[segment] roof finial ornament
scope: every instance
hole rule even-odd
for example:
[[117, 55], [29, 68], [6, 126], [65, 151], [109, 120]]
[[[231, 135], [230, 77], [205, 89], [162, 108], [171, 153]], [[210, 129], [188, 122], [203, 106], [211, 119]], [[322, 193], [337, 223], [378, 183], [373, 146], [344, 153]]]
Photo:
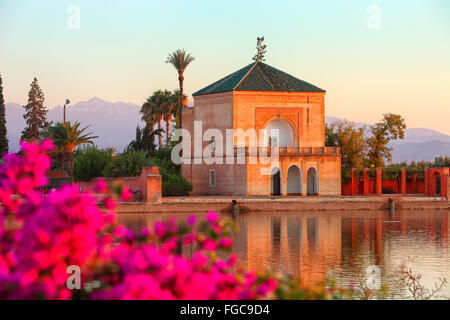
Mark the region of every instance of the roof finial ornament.
[[262, 37], [257, 37], [257, 43], [256, 50], [257, 48], [257, 53], [253, 58], [253, 60], [257, 62], [261, 61], [265, 61], [264, 55], [266, 52], [266, 45], [261, 44], [264, 40], [264, 36]]

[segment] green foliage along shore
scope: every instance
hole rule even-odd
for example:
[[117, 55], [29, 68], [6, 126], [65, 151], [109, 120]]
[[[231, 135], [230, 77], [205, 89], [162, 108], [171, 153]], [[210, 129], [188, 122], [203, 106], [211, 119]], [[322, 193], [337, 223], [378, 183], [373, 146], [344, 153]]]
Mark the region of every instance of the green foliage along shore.
[[142, 168], [148, 166], [158, 166], [162, 177], [162, 192], [163, 196], [187, 196], [188, 192], [192, 190], [192, 185], [185, 179], [181, 176], [180, 167], [176, 165], [172, 162], [170, 157], [171, 153], [170, 149], [163, 148], [154, 152], [152, 156], [149, 157], [147, 152], [143, 150], [137, 150], [130, 149], [121, 154], [114, 155], [112, 149], [104, 150], [100, 149], [95, 146], [87, 146], [76, 151], [74, 162], [74, 170], [73, 177], [74, 181], [86, 181], [98, 177], [119, 177], [138, 176], [142, 173]]
[[325, 142], [326, 146], [335, 147], [340, 147], [342, 156], [341, 165], [341, 174], [343, 183], [351, 180], [351, 171], [353, 168], [358, 169], [368, 168], [385, 167], [385, 161], [390, 163], [392, 159], [392, 148], [388, 146], [390, 141], [404, 138], [404, 132], [406, 128], [406, 124], [404, 119], [399, 115], [390, 113], [383, 115], [383, 119], [379, 122], [367, 128], [365, 126], [359, 127], [354, 123], [346, 120], [333, 122], [325, 127]]

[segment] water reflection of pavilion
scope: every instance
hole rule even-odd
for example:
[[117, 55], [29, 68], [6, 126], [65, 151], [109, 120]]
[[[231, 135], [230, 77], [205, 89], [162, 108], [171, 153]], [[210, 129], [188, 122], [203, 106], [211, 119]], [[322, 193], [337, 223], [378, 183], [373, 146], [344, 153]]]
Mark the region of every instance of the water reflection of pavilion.
[[[442, 276], [449, 277], [448, 264], [442, 262], [450, 257], [448, 249], [450, 242], [448, 238], [450, 231], [448, 223], [450, 212], [444, 211], [420, 212], [400, 211], [392, 213], [385, 211], [368, 211], [363, 213], [359, 212], [310, 212], [264, 212], [241, 214], [235, 218], [238, 229], [235, 239], [234, 251], [238, 254], [241, 265], [247, 269], [260, 271], [269, 270], [284, 274], [291, 273], [301, 276], [305, 285], [311, 285], [319, 281], [323, 281], [328, 273], [342, 282], [354, 281], [357, 271], [363, 271], [365, 267], [375, 264], [381, 267], [383, 276], [389, 272], [395, 272], [399, 264], [405, 262], [409, 256], [418, 255], [414, 270], [436, 278]], [[119, 222], [137, 231], [143, 227], [153, 228], [155, 221], [168, 219], [174, 215], [166, 213], [156, 214], [135, 213], [118, 215]], [[177, 213], [176, 218], [178, 222], [185, 221], [190, 214]], [[196, 215], [200, 221], [205, 219], [205, 213]], [[189, 255], [193, 248], [184, 248], [183, 252]]]
[[447, 238], [449, 233], [448, 213], [439, 214], [434, 212], [411, 216], [408, 212], [391, 213], [384, 211], [366, 213], [362, 218], [360, 214], [338, 212], [330, 214], [314, 213], [310, 214], [288, 213], [261, 213], [245, 215], [238, 218], [238, 223], [240, 231], [236, 238], [235, 250], [240, 254], [243, 266], [251, 270], [263, 271], [267, 269], [282, 273], [292, 273], [300, 275], [305, 285], [311, 285], [319, 281], [323, 281], [329, 271], [338, 272], [343, 269], [345, 274], [351, 269], [353, 274], [364, 271], [368, 265], [377, 265], [386, 270], [393, 269], [402, 262], [391, 258], [391, 253], [418, 241], [424, 241], [423, 247], [438, 243], [445, 248], [448, 244]]
[[236, 240], [236, 250], [244, 255], [242, 263], [247, 269], [262, 271], [269, 269], [282, 273], [289, 273], [300, 274], [306, 286], [324, 279], [327, 267], [331, 265], [340, 266], [341, 262], [341, 217], [325, 216], [300, 216], [292, 214], [270, 214], [260, 213], [246, 216], [244, 220], [240, 216], [240, 232]]

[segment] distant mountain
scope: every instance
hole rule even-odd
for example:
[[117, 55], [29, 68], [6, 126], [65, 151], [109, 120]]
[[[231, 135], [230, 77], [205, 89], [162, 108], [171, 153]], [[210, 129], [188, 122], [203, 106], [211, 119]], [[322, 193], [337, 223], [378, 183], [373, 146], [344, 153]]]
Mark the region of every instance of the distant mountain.
[[[89, 126], [88, 132], [91, 132], [100, 138], [94, 140], [96, 145], [100, 147], [114, 147], [121, 152], [130, 141], [135, 138], [135, 129], [138, 124], [142, 127], [143, 123], [140, 119], [141, 117], [139, 113], [140, 107], [131, 103], [119, 102], [108, 102], [98, 98], [94, 98], [87, 101], [77, 103], [66, 107], [66, 119], [72, 121], [80, 121], [82, 126]], [[13, 151], [18, 151], [21, 132], [25, 125], [25, 121], [23, 117], [24, 110], [19, 104], [9, 103], [6, 107], [7, 126], [10, 149]], [[63, 115], [63, 107], [59, 106], [48, 110], [48, 121], [62, 121]]]
[[[118, 151], [122, 151], [130, 141], [135, 138], [135, 130], [137, 125], [143, 128], [143, 123], [140, 119], [141, 117], [139, 113], [140, 107], [131, 103], [119, 102], [108, 102], [95, 97], [87, 101], [77, 103], [71, 106], [66, 107], [66, 119], [72, 121], [79, 121], [82, 126], [89, 126], [88, 131], [99, 137], [94, 143], [100, 147], [115, 147]], [[48, 117], [50, 121], [62, 121], [63, 115], [63, 107], [58, 106], [48, 111]]]
[[[98, 137], [94, 142], [100, 147], [114, 147], [121, 152], [135, 136], [136, 125], [144, 126], [139, 113], [140, 107], [131, 103], [121, 102], [107, 102], [97, 97], [92, 99], [67, 106], [66, 115], [68, 120], [81, 122], [82, 126], [90, 126], [88, 130]], [[439, 156], [450, 155], [450, 136], [431, 129], [421, 128], [411, 128], [406, 130], [404, 140], [395, 141], [390, 145], [394, 148], [393, 155], [393, 162], [426, 160], [430, 161]], [[23, 115], [24, 110], [21, 105], [9, 102], [6, 106], [6, 114], [9, 143], [11, 151], [18, 151], [21, 132], [25, 126]], [[62, 121], [63, 109], [60, 105], [49, 110], [47, 118], [51, 121]], [[327, 123], [343, 119], [326, 115], [325, 119]], [[357, 121], [358, 126], [369, 125]]]
[[24, 108], [20, 105], [15, 103], [7, 103], [5, 106], [5, 110], [7, 125], [7, 131], [9, 143], [9, 147], [10, 151], [17, 151], [19, 148], [20, 139], [21, 133], [25, 126], [25, 121], [23, 117], [24, 112]]
[[441, 156], [450, 156], [450, 142], [446, 142], [435, 140], [420, 142], [395, 142], [390, 145], [393, 147], [393, 163], [398, 163], [404, 161], [419, 161], [423, 160], [428, 161], [433, 161], [436, 157]]
[[421, 128], [410, 128], [412, 129], [407, 129], [405, 132], [405, 138], [402, 142], [400, 139], [399, 143], [405, 143], [403, 142], [412, 143], [421, 143], [431, 141], [433, 141], [450, 142], [450, 136], [431, 129]]

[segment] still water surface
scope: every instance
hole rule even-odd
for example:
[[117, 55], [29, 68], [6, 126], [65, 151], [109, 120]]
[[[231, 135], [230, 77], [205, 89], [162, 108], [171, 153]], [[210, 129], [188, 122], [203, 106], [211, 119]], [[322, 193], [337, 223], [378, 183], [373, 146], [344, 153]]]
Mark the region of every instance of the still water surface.
[[[399, 285], [398, 276], [399, 267], [403, 262], [415, 272], [422, 274], [422, 283], [428, 288], [433, 288], [433, 284], [441, 278], [450, 279], [450, 242], [449, 211], [375, 211], [341, 212], [262, 212], [246, 213], [235, 216], [228, 214], [222, 214], [236, 222], [237, 232], [234, 236], [234, 251], [239, 257], [239, 264], [249, 270], [263, 271], [268, 270], [284, 274], [291, 273], [300, 275], [306, 286], [326, 279], [335, 279], [339, 285], [346, 286], [357, 281], [358, 273], [365, 274], [367, 267], [373, 265], [380, 267], [382, 285], [388, 288], [389, 298], [399, 298], [407, 292]], [[119, 222], [134, 230], [144, 227], [152, 227], [155, 221], [169, 219], [173, 214], [128, 213], [119, 215]], [[190, 213], [178, 213], [175, 218], [179, 221], [185, 221]], [[450, 297], [450, 283], [440, 293]], [[198, 219], [204, 219], [207, 214], [197, 214]]]

